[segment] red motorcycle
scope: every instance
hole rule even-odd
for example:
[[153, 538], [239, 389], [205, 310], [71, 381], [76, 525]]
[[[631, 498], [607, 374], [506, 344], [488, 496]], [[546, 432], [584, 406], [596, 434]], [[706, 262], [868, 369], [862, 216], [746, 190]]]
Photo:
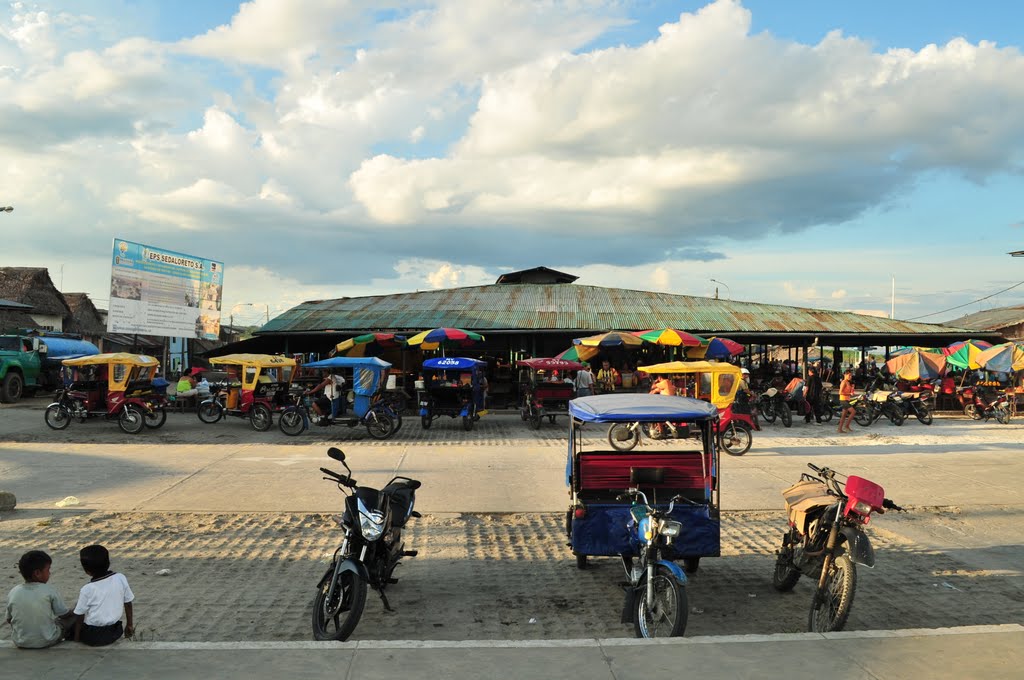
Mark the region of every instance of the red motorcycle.
[[807, 464], [816, 474], [802, 474], [799, 482], [783, 491], [789, 522], [789, 528], [778, 551], [773, 577], [773, 587], [782, 593], [792, 590], [800, 577], [805, 575], [817, 581], [808, 619], [808, 629], [812, 632], [841, 631], [847, 620], [854, 597], [856, 585], [856, 563], [872, 568], [875, 562], [874, 551], [864, 530], [873, 512], [883, 513], [887, 509], [902, 511], [901, 507], [884, 497], [884, 488], [858, 476], [845, 476], [828, 468]]
[[958, 400], [963, 407], [964, 413], [974, 420], [987, 420], [994, 417], [1000, 424], [1008, 424], [1010, 420], [1010, 408], [1007, 394], [985, 386], [968, 386], [957, 389]]

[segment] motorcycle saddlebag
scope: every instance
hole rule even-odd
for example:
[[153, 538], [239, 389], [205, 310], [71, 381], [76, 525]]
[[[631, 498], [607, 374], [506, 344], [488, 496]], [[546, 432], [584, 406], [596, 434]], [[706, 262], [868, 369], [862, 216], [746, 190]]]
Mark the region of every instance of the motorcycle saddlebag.
[[782, 491], [789, 520], [792, 525], [802, 534], [807, 534], [808, 513], [818, 507], [830, 505], [835, 499], [827, 493], [827, 488], [824, 483], [813, 480], [803, 480]]

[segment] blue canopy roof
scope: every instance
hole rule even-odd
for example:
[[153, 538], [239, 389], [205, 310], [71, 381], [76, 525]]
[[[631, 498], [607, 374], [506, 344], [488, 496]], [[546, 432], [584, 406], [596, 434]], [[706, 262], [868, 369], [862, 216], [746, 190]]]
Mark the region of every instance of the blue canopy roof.
[[446, 369], [461, 370], [468, 370], [477, 367], [485, 366], [487, 362], [465, 357], [440, 357], [426, 360], [423, 365], [423, 368], [427, 369], [448, 370]]
[[631, 394], [607, 394], [574, 399], [569, 402], [569, 412], [572, 417], [585, 422], [679, 421], [708, 419], [718, 416], [718, 409], [711, 403], [691, 398], [661, 395]]
[[390, 368], [392, 364], [376, 357], [346, 357], [337, 356], [314, 362], [307, 363], [302, 365], [305, 368], [317, 368], [326, 369], [363, 367], [367, 368], [374, 367], [382, 369], [386, 369]]

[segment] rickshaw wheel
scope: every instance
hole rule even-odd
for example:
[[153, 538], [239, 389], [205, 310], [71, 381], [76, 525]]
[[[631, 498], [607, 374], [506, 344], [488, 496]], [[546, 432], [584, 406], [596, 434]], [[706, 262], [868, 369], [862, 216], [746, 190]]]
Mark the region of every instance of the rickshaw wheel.
[[576, 565], [579, 570], [586, 570], [588, 565], [588, 559], [586, 555], [579, 555], [575, 555], [576, 561]]
[[167, 419], [167, 414], [165, 409], [161, 408], [155, 408], [152, 412], [145, 415], [145, 426], [153, 429], [157, 429], [163, 426]]
[[368, 433], [372, 438], [379, 440], [387, 439], [395, 431], [394, 422], [391, 417], [383, 413], [376, 413], [374, 418], [369, 419], [366, 425]]
[[535, 414], [530, 418], [529, 423], [530, 429], [539, 430], [541, 423], [541, 416]]
[[220, 406], [215, 402], [203, 402], [197, 410], [197, 417], [203, 422], [209, 424], [216, 423], [222, 416], [222, 411]]
[[432, 423], [432, 419], [429, 415], [421, 416], [421, 427], [425, 430], [430, 429]]
[[304, 420], [301, 412], [296, 407], [283, 412], [279, 419], [279, 429], [285, 434], [291, 436], [296, 436], [302, 433], [305, 428]]
[[118, 419], [118, 425], [123, 432], [130, 434], [138, 434], [145, 426], [144, 418], [143, 414], [133, 407], [127, 406], [120, 412]]
[[255, 404], [250, 413], [250, 421], [253, 428], [258, 431], [263, 432], [269, 430], [272, 426], [272, 414], [269, 408], [263, 404]]
[[659, 602], [649, 603], [647, 599], [646, 574], [639, 582], [634, 603], [633, 621], [636, 638], [653, 638], [682, 636], [685, 630], [688, 616], [688, 603], [686, 589], [677, 582], [674, 575], [664, 566], [658, 565], [655, 571], [654, 582], [655, 593]]
[[463, 416], [463, 429], [466, 431], [471, 431], [474, 426], [474, 418], [471, 416]]
[[640, 433], [639, 428], [631, 429], [629, 423], [616, 423], [609, 428], [608, 435], [608, 441], [612, 448], [618, 451], [625, 452], [629, 451], [636, 447], [640, 439]]
[[57, 430], [63, 430], [69, 426], [71, 419], [70, 413], [63, 406], [57, 405], [47, 407], [44, 417], [46, 424], [51, 428]]

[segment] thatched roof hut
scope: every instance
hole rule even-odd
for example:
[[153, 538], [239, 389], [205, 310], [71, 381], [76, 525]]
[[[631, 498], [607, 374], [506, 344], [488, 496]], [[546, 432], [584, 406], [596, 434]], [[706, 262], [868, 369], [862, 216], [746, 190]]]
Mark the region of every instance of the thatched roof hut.
[[66, 320], [71, 317], [72, 312], [64, 297], [53, 284], [46, 268], [36, 267], [0, 267], [0, 298], [32, 306], [31, 315], [45, 315]]
[[106, 333], [106, 325], [101, 315], [86, 293], [63, 293], [64, 298], [71, 310], [71, 317], [63, 329], [67, 332], [76, 333], [88, 337], [98, 338]]

